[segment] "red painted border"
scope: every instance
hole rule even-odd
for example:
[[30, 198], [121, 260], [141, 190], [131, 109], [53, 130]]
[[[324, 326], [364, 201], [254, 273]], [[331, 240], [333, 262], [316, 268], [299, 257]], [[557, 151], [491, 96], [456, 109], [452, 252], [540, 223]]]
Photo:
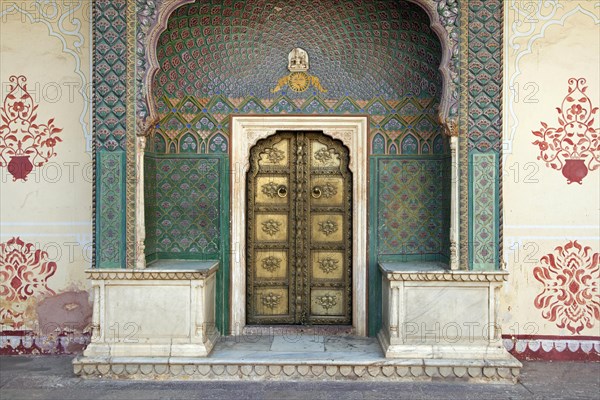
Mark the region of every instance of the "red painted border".
[[596, 341], [600, 342], [600, 336], [576, 336], [578, 335], [571, 336], [549, 335], [532, 335], [522, 334], [514, 335], [510, 334], [501, 335], [503, 339], [511, 339], [513, 338], [519, 340], [566, 340], [591, 341]]
[[541, 346], [536, 350], [531, 350], [527, 344], [525, 350], [521, 352], [517, 351], [516, 342], [525, 342], [536, 341], [545, 342], [562, 341], [595, 342], [600, 343], [600, 336], [566, 336], [544, 335], [502, 335], [503, 340], [512, 340], [515, 344], [509, 351], [514, 357], [520, 360], [531, 361], [573, 361], [596, 362], [600, 362], [600, 354], [593, 346], [588, 354], [579, 346], [577, 350], [573, 351], [567, 346], [564, 350], [560, 351], [556, 350], [553, 345], [551, 350], [547, 351]]
[[49, 335], [39, 334], [30, 330], [5, 330], [0, 332], [0, 356], [21, 355], [46, 355], [69, 354], [80, 354], [90, 341], [91, 337], [89, 333], [77, 334], [70, 332], [58, 332]]

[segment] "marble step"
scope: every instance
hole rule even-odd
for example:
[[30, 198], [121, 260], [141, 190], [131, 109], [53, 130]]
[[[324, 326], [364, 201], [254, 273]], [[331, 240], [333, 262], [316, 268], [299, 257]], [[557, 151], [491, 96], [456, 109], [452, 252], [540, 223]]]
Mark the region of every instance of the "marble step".
[[222, 338], [208, 357], [201, 358], [177, 357], [79, 357], [73, 361], [75, 374], [87, 378], [115, 378], [149, 380], [250, 380], [341, 381], [345, 380], [360, 381], [400, 381], [463, 380], [477, 382], [495, 382], [516, 383], [522, 365], [511, 356], [504, 359], [389, 359], [384, 357], [377, 341], [373, 338], [338, 336], [291, 335], [287, 336], [251, 336]]

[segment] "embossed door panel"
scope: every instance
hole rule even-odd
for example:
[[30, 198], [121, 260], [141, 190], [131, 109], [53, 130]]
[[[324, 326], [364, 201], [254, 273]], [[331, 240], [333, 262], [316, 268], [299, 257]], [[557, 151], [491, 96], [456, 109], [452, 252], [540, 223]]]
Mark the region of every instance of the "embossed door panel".
[[352, 232], [351, 225], [352, 209], [351, 205], [352, 177], [348, 167], [348, 151], [343, 145], [323, 135], [308, 134], [308, 156], [307, 162], [309, 181], [309, 196], [308, 219], [310, 223], [309, 238], [309, 256], [310, 292], [305, 293], [309, 301], [308, 322], [312, 324], [351, 324], [351, 292], [352, 288], [351, 275]]
[[351, 217], [351, 175], [348, 169], [348, 151], [341, 143], [316, 132], [284, 132], [260, 141], [251, 149], [248, 179], [247, 229], [247, 323], [255, 324], [351, 324], [351, 260], [352, 240]]
[[295, 249], [291, 235], [295, 226], [295, 205], [290, 196], [290, 182], [293, 178], [292, 169], [292, 155], [289, 150], [295, 141], [293, 135], [281, 135], [262, 141], [252, 148], [248, 178], [247, 238], [247, 287], [247, 297], [248, 323], [295, 324], [295, 306], [293, 289], [295, 284], [295, 278], [293, 262]]

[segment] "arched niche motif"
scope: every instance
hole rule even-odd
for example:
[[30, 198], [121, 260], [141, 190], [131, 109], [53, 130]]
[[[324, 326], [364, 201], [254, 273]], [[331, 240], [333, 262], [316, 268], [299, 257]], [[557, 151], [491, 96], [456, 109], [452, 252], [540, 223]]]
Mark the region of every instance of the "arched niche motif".
[[[458, 0], [453, 1], [443, 0], [405, 0], [417, 5], [423, 9], [429, 17], [431, 28], [438, 38], [442, 49], [442, 55], [439, 70], [442, 76], [442, 91], [439, 108], [438, 116], [446, 134], [450, 136], [458, 136], [456, 113], [451, 110], [457, 109], [458, 95], [458, 83], [456, 79], [457, 72], [453, 67], [458, 64], [458, 51], [456, 51], [458, 40], [454, 22], [457, 17]], [[169, 18], [174, 11], [181, 6], [195, 2], [197, 0], [178, 0], [168, 1], [154, 1], [154, 18], [150, 18], [144, 4], [139, 4], [138, 23], [148, 27], [142, 31], [146, 32], [144, 40], [142, 32], [143, 48], [146, 52], [144, 57], [145, 75], [141, 76], [141, 91], [140, 96], [148, 111], [148, 115], [143, 117], [139, 116], [137, 118], [153, 120], [157, 114], [157, 107], [152, 95], [152, 84], [159, 67], [157, 52], [157, 46], [160, 35], [166, 30]], [[146, 133], [138, 131], [138, 136]], [[442, 17], [438, 10], [442, 11]], [[452, 15], [449, 18], [446, 14]]]
[[[451, 212], [450, 247], [450, 268], [458, 269], [458, 235], [459, 219], [458, 206], [459, 202], [458, 173], [458, 122], [457, 118], [458, 104], [458, 90], [457, 69], [459, 53], [457, 49], [458, 43], [457, 16], [458, 0], [405, 0], [421, 7], [429, 17], [431, 28], [440, 41], [442, 56], [439, 68], [442, 78], [442, 90], [438, 113], [438, 117], [446, 135], [451, 136], [450, 149], [452, 160]], [[145, 1], [138, 5], [138, 21], [144, 28], [138, 38], [138, 46], [142, 40], [142, 48], [146, 52], [142, 59], [141, 76], [138, 76], [141, 93], [138, 93], [138, 99], [148, 108], [147, 115], [138, 115], [137, 128], [138, 141], [136, 146], [138, 176], [136, 190], [137, 199], [136, 216], [136, 233], [138, 253], [136, 259], [136, 268], [145, 268], [144, 245], [145, 235], [144, 214], [143, 163], [146, 138], [157, 124], [157, 105], [152, 96], [152, 84], [159, 67], [157, 52], [157, 46], [160, 35], [166, 30], [169, 18], [178, 7], [195, 2], [197, 0], [178, 0], [168, 1], [153, 1], [154, 7], [152, 17], [147, 16]]]

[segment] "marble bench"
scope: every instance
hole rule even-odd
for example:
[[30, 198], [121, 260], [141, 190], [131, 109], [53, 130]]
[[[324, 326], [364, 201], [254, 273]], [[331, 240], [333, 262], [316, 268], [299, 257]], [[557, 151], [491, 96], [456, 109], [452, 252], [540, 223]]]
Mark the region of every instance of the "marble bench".
[[91, 342], [83, 353], [83, 357], [204, 357], [208, 355], [219, 337], [219, 333], [215, 326], [215, 283], [218, 261], [170, 260], [158, 260], [144, 269], [137, 270], [113, 269], [94, 269], [85, 271], [91, 281], [94, 298], [93, 307], [93, 321]]
[[386, 358], [454, 359], [477, 360], [513, 360], [512, 356], [503, 348], [497, 316], [498, 289], [507, 277], [506, 271], [496, 271], [490, 272], [449, 270], [441, 262], [380, 262], [379, 267], [382, 273], [382, 327], [378, 337]]

